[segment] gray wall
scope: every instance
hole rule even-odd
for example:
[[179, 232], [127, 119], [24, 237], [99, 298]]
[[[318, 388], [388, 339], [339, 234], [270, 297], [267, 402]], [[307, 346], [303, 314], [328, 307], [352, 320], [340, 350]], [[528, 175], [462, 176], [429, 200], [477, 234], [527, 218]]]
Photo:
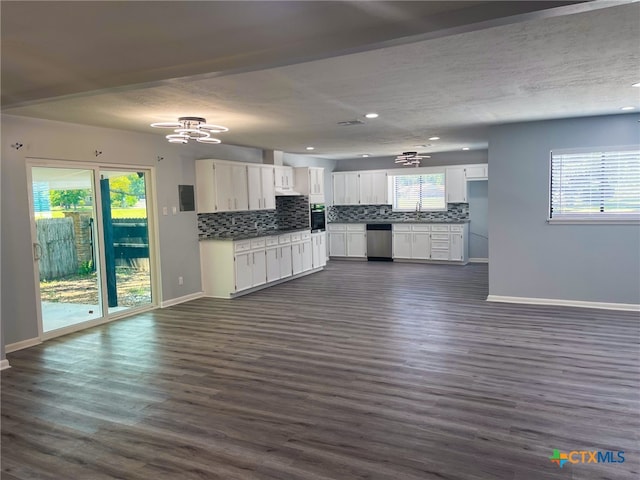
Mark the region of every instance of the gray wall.
[[619, 115], [523, 123], [490, 127], [489, 150], [489, 229], [490, 233], [489, 254], [489, 295], [634, 304], [640, 304], [640, 225], [547, 225], [549, 188], [549, 153], [551, 149], [626, 145], [639, 143], [638, 122], [640, 114]]
[[488, 181], [472, 181], [468, 182], [469, 218], [470, 222], [469, 231], [469, 257], [476, 259], [488, 259]]
[[[432, 166], [439, 166], [487, 163], [488, 159], [488, 154], [487, 150], [469, 150], [471, 151], [441, 152], [431, 154], [432, 158], [423, 160], [421, 166], [425, 167]], [[400, 168], [395, 165], [394, 161], [395, 157], [388, 156], [386, 157], [364, 158], [347, 159], [336, 161], [335, 172], [345, 171], [374, 170]]]
[[[6, 300], [0, 306], [4, 332], [3, 341], [7, 344], [38, 337], [30, 225], [25, 160], [29, 157], [88, 162], [96, 162], [95, 149], [104, 152], [98, 159], [101, 164], [130, 164], [156, 167], [156, 196], [158, 213], [166, 205], [171, 213], [171, 207], [178, 204], [178, 184], [195, 184], [194, 158], [214, 158], [230, 160], [261, 162], [262, 150], [224, 145], [172, 145], [167, 143], [163, 134], [141, 134], [123, 131], [3, 115], [2, 119], [1, 238], [1, 297]], [[176, 215], [158, 216], [162, 288], [162, 296], [165, 301], [201, 291], [197, 220], [195, 212], [180, 212]], [[17, 141], [25, 145], [19, 151], [9, 147]], [[184, 276], [184, 285], [178, 286], [177, 276]], [[157, 156], [165, 157], [159, 162]]]

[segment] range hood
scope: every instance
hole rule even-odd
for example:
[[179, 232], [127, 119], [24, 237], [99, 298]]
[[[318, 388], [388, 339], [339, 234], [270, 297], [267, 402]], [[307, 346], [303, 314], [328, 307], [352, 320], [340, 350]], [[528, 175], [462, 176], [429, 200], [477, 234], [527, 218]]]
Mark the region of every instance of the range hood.
[[302, 193], [296, 191], [292, 189], [288, 189], [276, 188], [275, 191], [275, 196], [302, 196]]

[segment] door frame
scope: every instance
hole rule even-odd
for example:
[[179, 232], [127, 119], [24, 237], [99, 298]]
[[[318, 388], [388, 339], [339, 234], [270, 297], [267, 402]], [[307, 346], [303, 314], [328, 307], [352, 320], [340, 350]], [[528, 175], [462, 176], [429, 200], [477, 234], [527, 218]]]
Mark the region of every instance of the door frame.
[[[42, 341], [107, 323], [135, 314], [159, 308], [162, 303], [162, 298], [158, 224], [156, 202], [156, 166], [148, 165], [116, 164], [35, 157], [27, 157], [25, 162], [27, 181], [32, 264], [34, 280], [38, 333], [38, 339]], [[150, 304], [108, 314], [108, 304], [105, 298], [107, 285], [105, 275], [100, 274], [100, 294], [102, 298], [102, 317], [48, 332], [43, 331], [41, 294], [40, 290], [39, 271], [35, 257], [34, 244], [37, 240], [33, 199], [33, 184], [32, 167], [81, 169], [93, 172], [94, 203], [97, 235], [101, 246], [99, 253], [100, 271], [105, 272], [104, 233], [102, 211], [98, 207], [101, 203], [101, 195], [99, 182], [101, 170], [143, 171], [147, 179], [146, 186], [146, 200], [149, 241], [149, 258], [151, 273], [151, 279], [152, 299]]]

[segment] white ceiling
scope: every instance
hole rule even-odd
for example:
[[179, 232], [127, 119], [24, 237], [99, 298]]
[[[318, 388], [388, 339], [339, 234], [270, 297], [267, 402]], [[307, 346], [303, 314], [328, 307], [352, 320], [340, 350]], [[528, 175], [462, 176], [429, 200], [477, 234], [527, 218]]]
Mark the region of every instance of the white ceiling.
[[[304, 153], [307, 145], [316, 147], [312, 155], [336, 159], [397, 154], [406, 150], [437, 152], [486, 148], [488, 126], [498, 123], [618, 113], [623, 105], [640, 106], [640, 89], [630, 86], [640, 80], [640, 4], [633, 2], [591, 2], [538, 10], [552, 2], [498, 2], [464, 2], [31, 2], [2, 2], [2, 88], [4, 113], [131, 130], [159, 135], [170, 133], [149, 127], [150, 122], [169, 121], [184, 115], [197, 115], [232, 129], [219, 136], [224, 143]], [[81, 23], [82, 37], [71, 35], [74, 23], [50, 21], [65, 10], [51, 9], [51, 4], [65, 4], [69, 15], [76, 3], [87, 9], [72, 18]], [[364, 125], [341, 127], [336, 122], [361, 119]], [[215, 21], [204, 15], [206, 6], [217, 8]], [[381, 115], [377, 120], [365, 120], [362, 115], [373, 110]], [[149, 13], [138, 29], [130, 23]], [[438, 141], [428, 141], [433, 134], [442, 138]], [[35, 4], [27, 13], [25, 4]]]

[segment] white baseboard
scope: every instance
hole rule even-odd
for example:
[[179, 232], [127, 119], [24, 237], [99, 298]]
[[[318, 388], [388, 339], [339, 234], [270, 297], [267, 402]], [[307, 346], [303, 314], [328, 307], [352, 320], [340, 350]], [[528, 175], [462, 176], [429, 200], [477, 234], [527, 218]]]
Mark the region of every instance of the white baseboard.
[[3, 370], [10, 368], [10, 365], [7, 359], [2, 359], [4, 360], [0, 360], [0, 371]]
[[172, 306], [183, 303], [200, 298], [204, 296], [204, 292], [195, 292], [197, 293], [190, 294], [165, 301], [161, 302], [161, 308], [164, 308]]
[[469, 258], [469, 263], [488, 263], [489, 259], [487, 258]]
[[5, 345], [5, 353], [9, 353], [27, 348], [37, 345], [42, 343], [41, 339], [37, 337]]
[[491, 302], [514, 303], [540, 305], [563, 306], [573, 307], [602, 309], [640, 312], [640, 305], [636, 304], [611, 303], [571, 300], [538, 298], [532, 297], [516, 297], [508, 296], [488, 295], [487, 300]]

